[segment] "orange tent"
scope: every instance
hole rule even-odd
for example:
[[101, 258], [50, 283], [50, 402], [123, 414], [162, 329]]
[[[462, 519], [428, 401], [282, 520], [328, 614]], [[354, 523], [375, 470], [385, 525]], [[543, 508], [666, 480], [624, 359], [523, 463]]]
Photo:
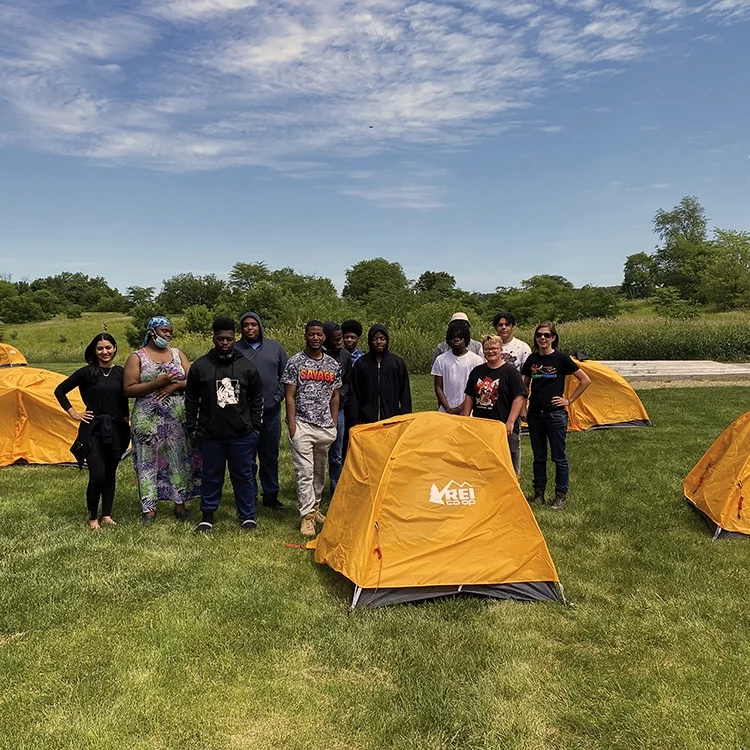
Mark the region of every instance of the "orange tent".
[[[46, 370], [26, 366], [0, 368], [0, 466], [6, 466], [16, 463], [47, 464], [72, 463], [74, 459], [69, 449], [77, 436], [78, 424], [63, 411], [54, 396], [54, 389], [66, 378], [62, 375]], [[85, 408], [76, 391], [68, 395], [75, 409], [83, 412]]]
[[504, 426], [494, 421], [430, 412], [421, 412], [352, 428], [345, 465], [320, 535], [314, 543], [316, 562], [327, 564], [355, 583], [353, 607], [419, 600], [463, 593], [524, 600], [563, 600], [556, 586], [558, 576], [539, 527], [514, 475]]
[[747, 412], [730, 425], [716, 440], [684, 480], [683, 487], [685, 498], [702, 513], [714, 530], [714, 539], [729, 534], [750, 535], [750, 507], [750, 503], [744, 494], [750, 486], [750, 412]]
[[[581, 431], [619, 427], [647, 427], [651, 424], [645, 408], [631, 385], [620, 375], [612, 369], [598, 362], [588, 359], [580, 359], [572, 358], [591, 379], [591, 385], [568, 409], [569, 420], [568, 431]], [[566, 383], [565, 397], [572, 394], [578, 384], [577, 378], [569, 377]]]
[[28, 364], [26, 359], [22, 353], [14, 347], [8, 344], [0, 343], [0, 368], [7, 367], [23, 366]]

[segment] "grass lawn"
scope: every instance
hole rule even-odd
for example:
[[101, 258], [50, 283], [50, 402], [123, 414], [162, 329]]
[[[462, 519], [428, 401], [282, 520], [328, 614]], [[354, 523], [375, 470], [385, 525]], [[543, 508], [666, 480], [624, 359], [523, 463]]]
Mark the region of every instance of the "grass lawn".
[[[141, 530], [132, 465], [121, 466], [114, 512], [120, 526], [93, 534], [85, 528], [84, 473], [60, 467], [0, 469], [0, 748], [207, 749], [479, 748], [540, 749], [608, 748], [750, 748], [750, 546], [743, 540], [712, 541], [706, 526], [681, 500], [681, 480], [721, 430], [748, 408], [746, 388], [644, 390], [641, 394], [655, 428], [570, 435], [571, 501], [567, 511], [535, 510], [568, 595], [577, 606], [456, 599], [347, 614], [352, 585], [328, 569], [317, 566], [309, 553], [283, 546], [298, 541], [295, 512], [260, 513], [258, 533], [243, 536], [235, 525], [229, 488], [212, 537], [199, 538], [173, 520], [165, 506], [155, 526]], [[431, 408], [434, 402], [427, 377], [416, 377], [413, 385], [418, 408]], [[293, 505], [294, 485], [288, 452], [284, 446], [282, 501]], [[531, 451], [525, 440], [522, 485], [530, 490]]]

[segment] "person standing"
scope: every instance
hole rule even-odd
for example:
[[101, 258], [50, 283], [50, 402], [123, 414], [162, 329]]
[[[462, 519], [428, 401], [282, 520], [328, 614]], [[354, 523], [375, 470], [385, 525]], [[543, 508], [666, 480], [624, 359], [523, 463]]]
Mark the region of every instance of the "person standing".
[[188, 500], [199, 495], [200, 459], [184, 430], [185, 412], [184, 390], [190, 365], [184, 353], [170, 345], [173, 334], [172, 323], [165, 316], [155, 316], [149, 320], [141, 349], [131, 354], [125, 362], [123, 387], [126, 398], [135, 398], [132, 417], [133, 458], [142, 510], [141, 524], [150, 525], [155, 521], [158, 500], [171, 500], [174, 504], [174, 515], [178, 520], [187, 521], [191, 517], [185, 506]]
[[352, 372], [352, 385], [350, 397], [350, 427], [358, 424], [371, 423], [399, 415], [411, 413], [412, 405], [409, 377], [404, 360], [389, 350], [389, 334], [386, 327], [376, 323], [368, 330], [368, 343], [369, 351], [357, 361]]
[[285, 387], [285, 400], [290, 446], [297, 482], [298, 507], [301, 520], [300, 531], [303, 536], [312, 537], [316, 534], [316, 523], [324, 523], [325, 517], [320, 511], [329, 448], [336, 438], [336, 427], [338, 419], [340, 391], [342, 385], [341, 365], [323, 350], [325, 335], [323, 324], [315, 319], [305, 325], [305, 348], [289, 359], [281, 380]]
[[260, 376], [255, 365], [235, 348], [235, 323], [231, 318], [218, 317], [212, 323], [214, 348], [194, 363], [190, 370], [186, 387], [186, 430], [192, 437], [197, 437], [202, 460], [201, 489], [201, 505], [202, 519], [194, 531], [202, 533], [211, 532], [214, 522], [214, 515], [220, 504], [226, 469], [228, 467], [234, 493], [238, 519], [243, 530], [251, 531], [256, 528], [256, 490], [254, 466], [263, 414], [263, 389]]
[[470, 341], [470, 327], [466, 321], [458, 319], [451, 322], [447, 328], [446, 341], [451, 348], [440, 356], [434, 361], [431, 373], [434, 377], [434, 388], [439, 404], [439, 411], [457, 415], [461, 414], [464, 406], [466, 388], [469, 375], [475, 367], [482, 365], [484, 361], [482, 357], [468, 350], [468, 345]]
[[324, 322], [324, 351], [340, 365], [342, 383], [339, 398], [339, 408], [336, 428], [337, 430], [336, 439], [330, 447], [328, 455], [330, 486], [330, 493], [332, 497], [341, 474], [345, 452], [345, 445], [347, 429], [345, 415], [348, 407], [352, 369], [352, 356], [343, 346], [343, 328], [333, 321]]
[[[435, 349], [433, 357], [433, 362], [442, 354], [450, 350], [450, 346], [447, 341], [442, 341]], [[481, 356], [482, 354], [482, 346], [480, 342], [470, 338], [468, 348], [470, 351]], [[466, 322], [469, 326], [470, 330], [470, 322], [468, 316], [463, 312], [455, 312], [449, 322], [453, 322], [459, 320]]]
[[[116, 471], [122, 456], [130, 441], [128, 418], [129, 410], [128, 401], [123, 392], [123, 367], [114, 364], [117, 348], [116, 340], [106, 332], [94, 337], [85, 350], [84, 356], [87, 366], [79, 369], [56, 387], [54, 394], [61, 407], [79, 424], [78, 437], [71, 449], [81, 468], [85, 459], [88, 469], [88, 483], [86, 493], [89, 527], [93, 530], [99, 529], [101, 524], [116, 525], [112, 517], [112, 509], [116, 486]], [[83, 413], [77, 412], [66, 395], [77, 387], [86, 408]], [[101, 499], [101, 520], [97, 515]]]
[[[566, 453], [566, 442], [568, 418], [566, 407], [579, 398], [591, 382], [589, 377], [567, 354], [557, 351], [559, 337], [552, 322], [546, 321], [536, 326], [533, 348], [522, 369], [523, 382], [530, 390], [527, 422], [533, 455], [533, 478], [534, 494], [532, 502], [544, 504], [547, 479], [547, 445], [549, 444], [552, 460], [555, 464], [555, 498], [552, 508], [559, 511], [566, 507], [569, 482], [569, 466]], [[580, 382], [569, 399], [564, 397], [565, 380], [568, 375], [572, 375]]]
[[512, 461], [518, 477], [520, 425], [519, 416], [526, 399], [527, 391], [520, 374], [516, 368], [502, 358], [502, 343], [498, 335], [488, 335], [483, 338], [483, 351], [486, 362], [475, 367], [469, 375], [465, 390], [465, 400], [461, 411], [462, 415], [495, 420], [504, 423]]
[[495, 315], [493, 321], [493, 326], [501, 340], [502, 344], [502, 360], [511, 364], [520, 372], [526, 359], [531, 353], [531, 348], [527, 343], [515, 337], [514, 333], [517, 323], [515, 316], [508, 312], [500, 312]]
[[281, 403], [284, 397], [284, 387], [280, 380], [285, 368], [288, 357], [286, 350], [280, 343], [266, 336], [261, 318], [256, 312], [246, 312], [240, 320], [241, 337], [234, 347], [254, 364], [258, 370], [263, 386], [263, 398], [264, 402], [263, 423], [260, 429], [257, 454], [257, 460], [254, 464], [254, 474], [258, 473], [263, 493], [263, 506], [271, 509], [282, 510], [285, 506], [278, 500], [279, 490], [279, 448], [281, 433]]
[[364, 353], [358, 347], [358, 343], [363, 331], [362, 324], [356, 320], [351, 319], [343, 322], [341, 325], [344, 346], [351, 356], [353, 365]]

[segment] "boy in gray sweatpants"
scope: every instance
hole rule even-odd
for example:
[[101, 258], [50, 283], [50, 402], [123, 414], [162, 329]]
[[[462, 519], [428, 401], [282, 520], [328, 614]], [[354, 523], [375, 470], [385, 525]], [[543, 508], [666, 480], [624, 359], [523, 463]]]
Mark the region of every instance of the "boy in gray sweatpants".
[[336, 428], [339, 406], [339, 393], [342, 385], [341, 368], [338, 362], [322, 350], [325, 334], [321, 321], [312, 320], [307, 323], [305, 330], [305, 349], [288, 360], [281, 381], [285, 388], [285, 402], [291, 452], [297, 480], [298, 506], [301, 518], [300, 532], [305, 536], [314, 537], [316, 533], [315, 524], [324, 522], [325, 518], [320, 512], [319, 507], [323, 490], [329, 449], [336, 437]]

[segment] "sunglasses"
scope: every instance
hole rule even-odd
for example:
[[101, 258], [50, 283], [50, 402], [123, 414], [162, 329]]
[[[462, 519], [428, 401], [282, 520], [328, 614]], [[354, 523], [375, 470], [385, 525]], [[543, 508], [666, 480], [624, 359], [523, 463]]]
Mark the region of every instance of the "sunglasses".
[[550, 339], [554, 337], [554, 334], [548, 333], [537, 333], [536, 336], [537, 338]]

